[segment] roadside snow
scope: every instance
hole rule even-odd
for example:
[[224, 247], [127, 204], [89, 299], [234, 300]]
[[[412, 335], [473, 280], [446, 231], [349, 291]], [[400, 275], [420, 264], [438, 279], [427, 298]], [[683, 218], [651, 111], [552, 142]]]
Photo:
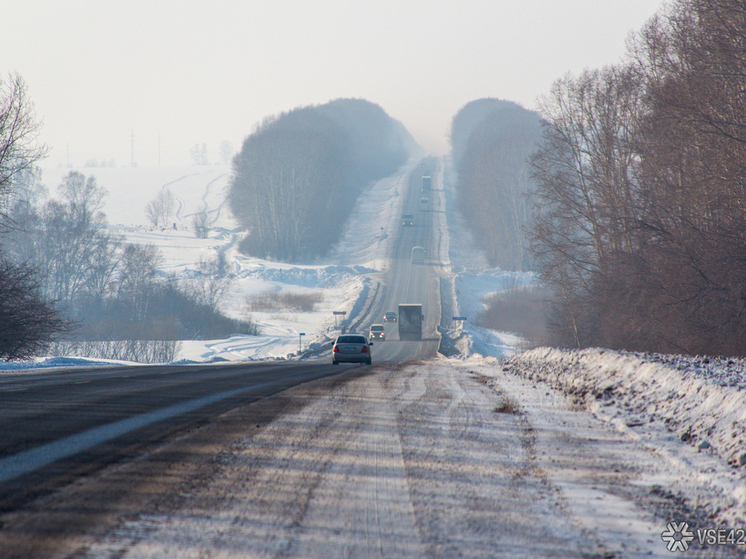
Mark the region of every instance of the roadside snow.
[[[503, 369], [532, 381], [541, 381], [572, 396], [578, 404], [588, 407], [596, 417], [613, 425], [629, 437], [645, 444], [654, 452], [665, 458], [682, 477], [677, 477], [677, 484], [690, 499], [697, 502], [700, 487], [721, 495], [718, 501], [709, 503], [711, 513], [723, 520], [743, 523], [746, 518], [746, 447], [746, 392], [743, 385], [746, 362], [730, 360], [729, 370], [716, 371], [711, 366], [707, 375], [700, 374], [698, 363], [702, 359], [627, 353], [597, 349], [577, 351], [539, 348], [518, 355], [505, 364]], [[678, 363], [678, 367], [671, 366], [672, 361]]]
[[[597, 418], [663, 461], [667, 466], [657, 473], [656, 483], [687, 501], [694, 509], [703, 508], [713, 522], [742, 527], [746, 515], [746, 360], [676, 355], [645, 355], [598, 349], [577, 351], [542, 348], [524, 351], [527, 342], [514, 334], [487, 330], [475, 326], [472, 321], [485, 307], [482, 300], [490, 294], [537, 281], [532, 274], [506, 272], [499, 269], [488, 269], [460, 215], [455, 212], [455, 174], [446, 157], [444, 185], [449, 206], [448, 219], [452, 272], [451, 295], [455, 300], [454, 314], [468, 317], [464, 323], [453, 322], [448, 334], [457, 339], [463, 365], [478, 368], [479, 373], [511, 385], [511, 376], [529, 383], [519, 388], [526, 398], [529, 390], [543, 392], [542, 385], [561, 391], [569, 398], [569, 404], [547, 390], [546, 399], [554, 398], [550, 406], [542, 404], [539, 396], [532, 396], [534, 404], [519, 400], [534, 425], [553, 431], [562, 431], [568, 406], [589, 410]], [[551, 478], [578, 503], [583, 497], [606, 505], [576, 512], [586, 525], [598, 524], [601, 531], [606, 530], [619, 518], [629, 518], [622, 503], [615, 504], [568, 479], [556, 476]], [[553, 466], [550, 461], [543, 465], [549, 472]], [[608, 516], [609, 524], [600, 519]]]

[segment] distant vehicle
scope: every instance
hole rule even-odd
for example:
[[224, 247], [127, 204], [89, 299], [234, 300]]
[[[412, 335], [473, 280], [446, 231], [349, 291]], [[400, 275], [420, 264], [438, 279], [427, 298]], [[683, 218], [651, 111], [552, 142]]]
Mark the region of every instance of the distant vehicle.
[[420, 200], [421, 205], [428, 205], [429, 203], [429, 199], [426, 197], [421, 197]]
[[396, 312], [392, 311], [389, 311], [384, 314], [384, 319], [383, 317], [384, 322], [396, 322], [397, 320], [397, 316]]
[[404, 214], [402, 218], [402, 225], [405, 226], [413, 226], [414, 222], [414, 218], [413, 214]]
[[383, 324], [373, 324], [370, 328], [370, 332], [369, 339], [376, 339], [385, 340], [385, 332]]
[[412, 248], [411, 257], [411, 263], [424, 263], [425, 257], [425, 249], [420, 246], [416, 246]]
[[432, 190], [431, 189], [431, 187], [432, 181], [430, 176], [423, 176], [422, 179], [422, 190], [423, 192]]
[[422, 340], [422, 324], [424, 317], [421, 304], [399, 304], [398, 321], [399, 336], [400, 340]]
[[372, 364], [372, 356], [371, 347], [374, 342], [369, 342], [364, 335], [354, 334], [340, 335], [334, 342], [332, 353], [332, 364], [336, 365], [343, 362]]

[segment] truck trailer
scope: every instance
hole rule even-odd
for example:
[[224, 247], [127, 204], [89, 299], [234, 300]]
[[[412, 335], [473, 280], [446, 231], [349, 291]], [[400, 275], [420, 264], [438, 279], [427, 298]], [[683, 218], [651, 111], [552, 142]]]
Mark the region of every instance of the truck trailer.
[[430, 191], [432, 182], [431, 176], [422, 176], [422, 189], [421, 187], [422, 192]]
[[422, 313], [422, 304], [400, 304], [398, 308], [399, 310], [398, 322], [399, 340], [422, 340], [422, 324], [424, 316]]

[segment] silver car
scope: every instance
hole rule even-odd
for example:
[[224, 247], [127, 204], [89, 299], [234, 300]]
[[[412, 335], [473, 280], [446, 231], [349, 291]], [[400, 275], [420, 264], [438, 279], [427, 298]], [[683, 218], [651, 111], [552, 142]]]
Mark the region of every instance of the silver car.
[[361, 363], [372, 364], [372, 359], [371, 348], [373, 342], [369, 343], [367, 339], [364, 335], [354, 334], [346, 334], [338, 337], [334, 343], [332, 353], [332, 364], [336, 365], [342, 362]]

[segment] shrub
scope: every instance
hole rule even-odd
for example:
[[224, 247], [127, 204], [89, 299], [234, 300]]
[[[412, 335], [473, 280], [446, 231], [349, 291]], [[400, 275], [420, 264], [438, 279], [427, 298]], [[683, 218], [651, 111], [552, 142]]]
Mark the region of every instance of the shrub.
[[319, 291], [307, 293], [293, 292], [267, 291], [259, 294], [250, 296], [246, 298], [247, 311], [264, 312], [282, 311], [307, 312], [313, 312], [317, 304], [321, 303], [324, 298], [323, 293]]
[[546, 322], [545, 309], [546, 293], [539, 288], [528, 286], [514, 287], [485, 297], [483, 301], [487, 306], [486, 310], [479, 314], [475, 322], [478, 326], [495, 330], [517, 333], [534, 345], [540, 345], [546, 338]]

